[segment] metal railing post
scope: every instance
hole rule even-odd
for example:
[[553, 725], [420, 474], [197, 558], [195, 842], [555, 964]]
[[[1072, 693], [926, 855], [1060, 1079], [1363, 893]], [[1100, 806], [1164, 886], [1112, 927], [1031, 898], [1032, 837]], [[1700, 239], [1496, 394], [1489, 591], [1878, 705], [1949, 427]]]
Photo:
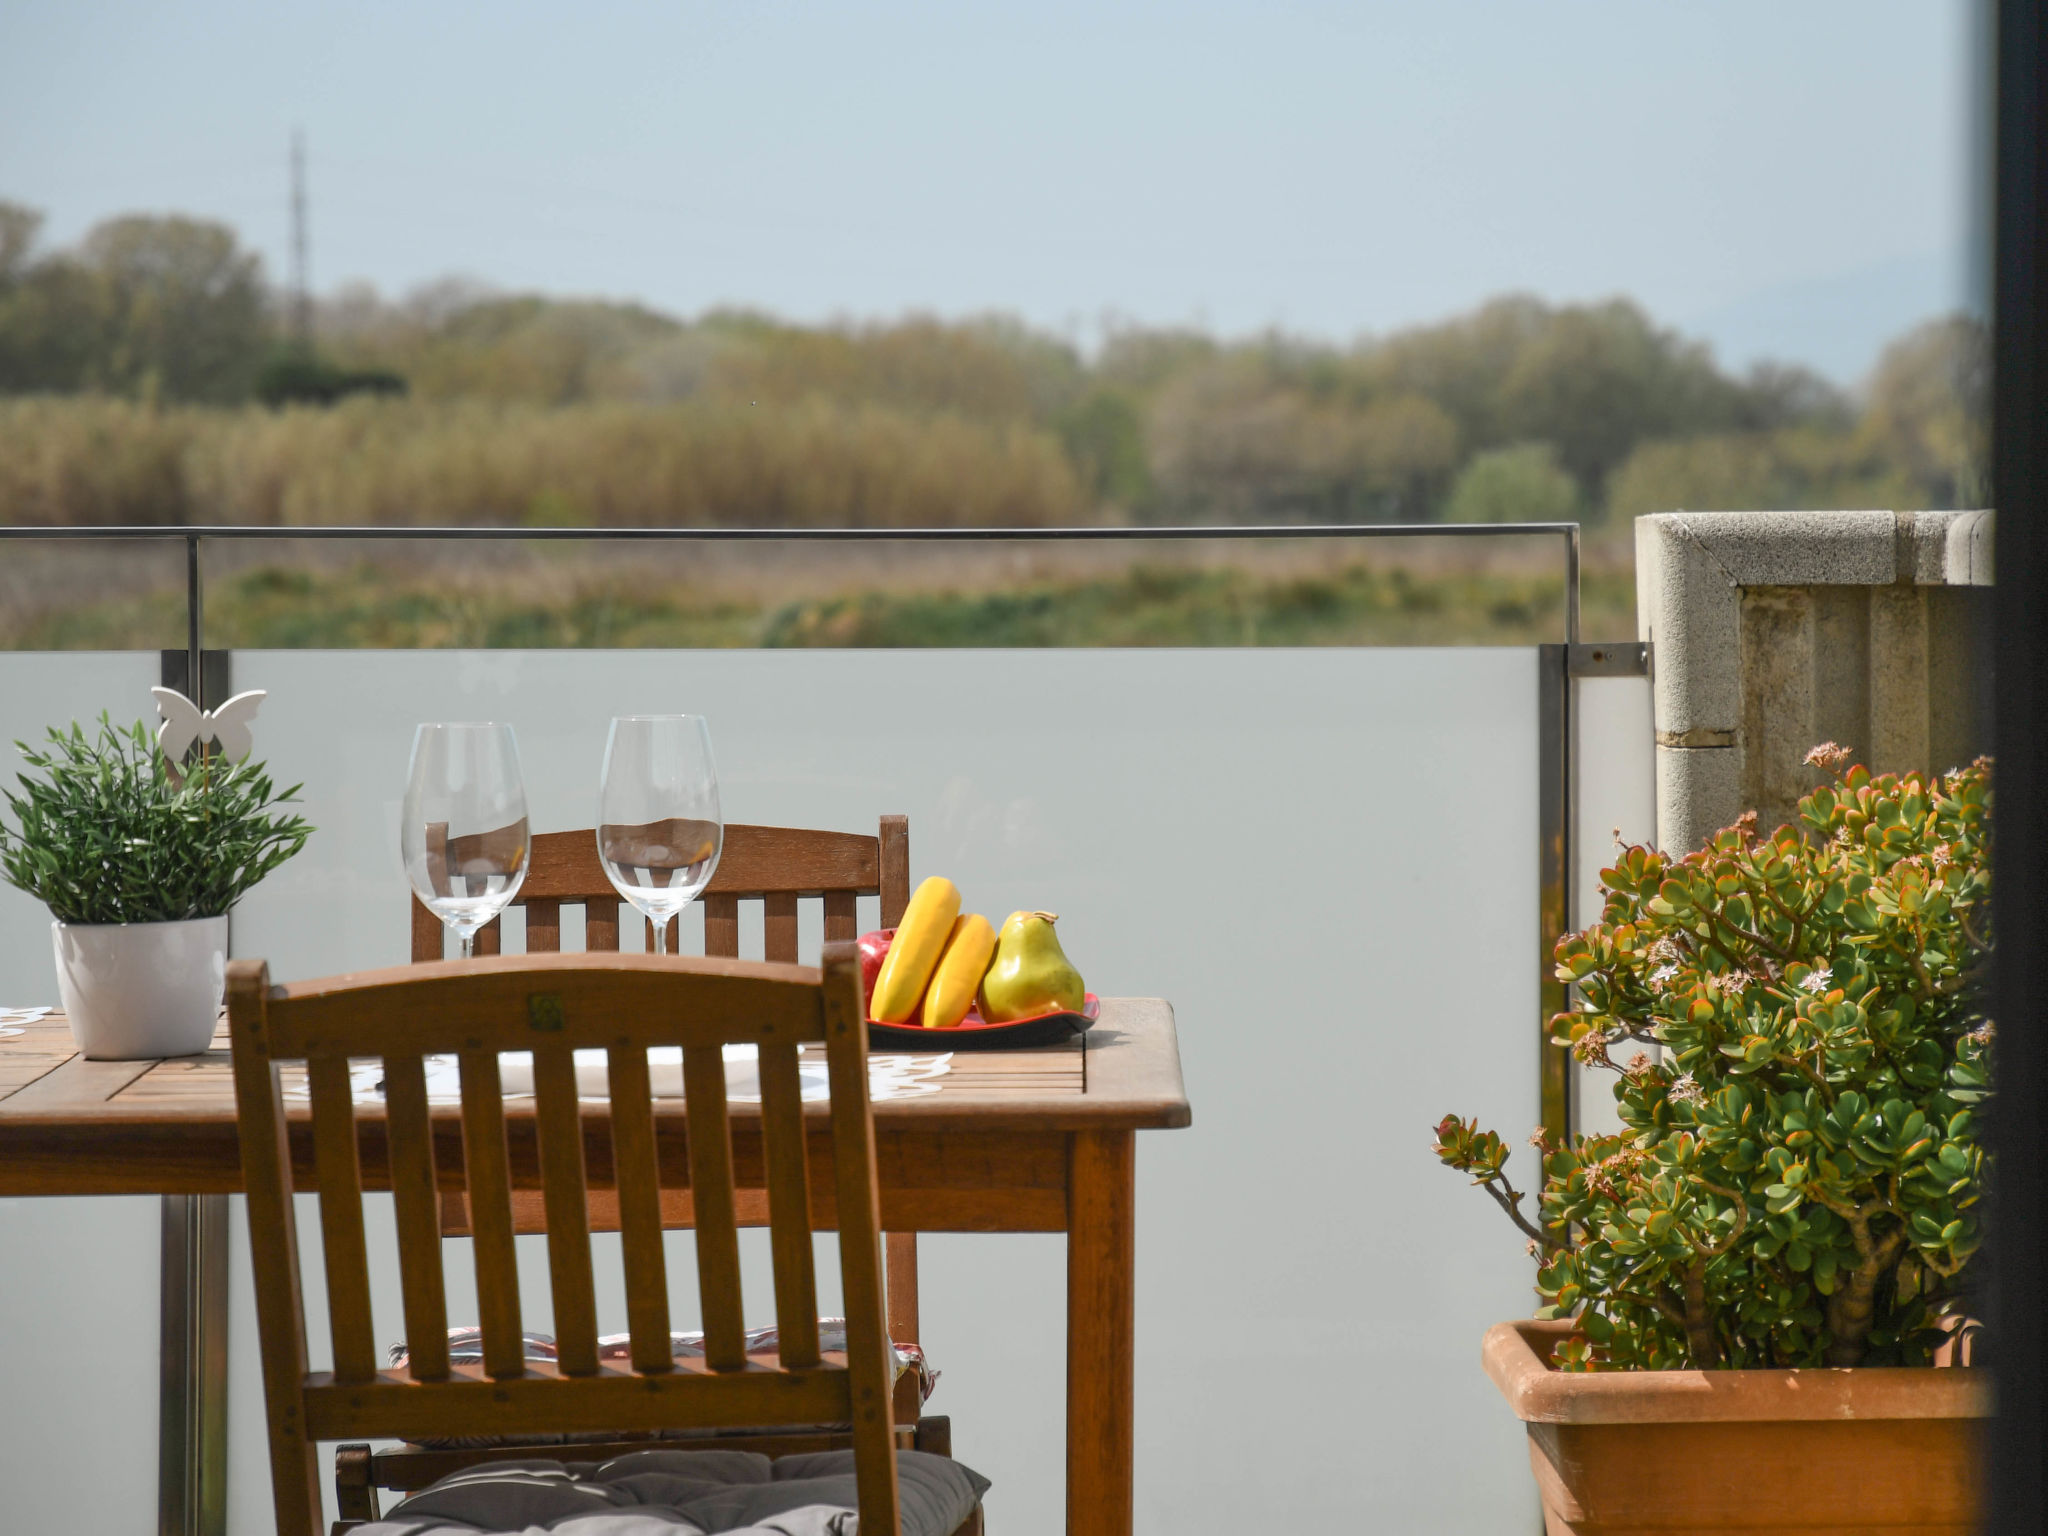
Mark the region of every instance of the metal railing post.
[[188, 695], [202, 710], [208, 707], [203, 672], [203, 597], [200, 550], [201, 538], [196, 534], [188, 534], [186, 538], [187, 658], [187, 681]]
[[228, 1198], [220, 1195], [171, 1195], [161, 1200], [161, 1237], [158, 1520], [159, 1536], [224, 1536], [226, 1525], [227, 1464]]
[[[220, 1195], [162, 1196], [160, 1218], [158, 1536], [225, 1536], [227, 1476], [228, 1199]], [[184, 691], [202, 710], [228, 695], [227, 655], [203, 651], [203, 596], [199, 536], [187, 536], [187, 649], [163, 653], [161, 682]]]
[[1555, 978], [1552, 951], [1570, 926], [1573, 871], [1572, 804], [1572, 710], [1571, 645], [1547, 644], [1538, 647], [1538, 755], [1539, 897], [1538, 901], [1539, 977], [1537, 1034], [1540, 1123], [1551, 1140], [1563, 1142], [1572, 1130], [1571, 1061], [1568, 1051], [1550, 1042], [1549, 1020], [1568, 1007], [1568, 988]]

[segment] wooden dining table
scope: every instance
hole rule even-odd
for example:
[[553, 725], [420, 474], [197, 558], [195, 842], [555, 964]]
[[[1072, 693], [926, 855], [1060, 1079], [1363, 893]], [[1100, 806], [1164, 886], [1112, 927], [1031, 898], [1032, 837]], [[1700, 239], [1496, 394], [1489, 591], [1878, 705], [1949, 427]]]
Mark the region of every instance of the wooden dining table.
[[[1105, 999], [1094, 1027], [1060, 1045], [1008, 1051], [957, 1052], [929, 1093], [878, 1098], [875, 1107], [883, 1229], [894, 1232], [1064, 1232], [1067, 1238], [1066, 1529], [1073, 1536], [1128, 1536], [1133, 1524], [1135, 1134], [1190, 1125], [1172, 1009], [1163, 999]], [[204, 1054], [156, 1061], [91, 1061], [77, 1054], [62, 1015], [53, 1014], [0, 1041], [0, 1196], [225, 1195], [242, 1190], [231, 1071], [224, 1028]], [[680, 1100], [657, 1115], [664, 1183], [688, 1181]], [[381, 1106], [365, 1102], [358, 1110], [365, 1187], [384, 1187]], [[534, 1140], [515, 1100], [507, 1106], [514, 1185], [538, 1188]], [[460, 1187], [459, 1107], [435, 1110], [438, 1166]], [[602, 1101], [587, 1101], [584, 1119], [593, 1168], [609, 1165], [609, 1126]], [[292, 1135], [296, 1188], [315, 1188], [309, 1121]], [[748, 1167], [750, 1118], [734, 1105], [735, 1166]], [[195, 1417], [208, 1433], [225, 1435], [225, 1403], [211, 1403]]]

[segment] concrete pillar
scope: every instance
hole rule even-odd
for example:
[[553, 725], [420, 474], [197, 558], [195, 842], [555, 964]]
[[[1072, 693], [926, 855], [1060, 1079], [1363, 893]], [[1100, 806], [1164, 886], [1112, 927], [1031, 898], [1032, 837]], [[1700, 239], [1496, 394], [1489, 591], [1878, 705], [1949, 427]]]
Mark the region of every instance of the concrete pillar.
[[1836, 741], [1877, 772], [1952, 768], [1989, 748], [1983, 732], [1986, 670], [1977, 656], [1980, 612], [1991, 580], [1991, 512], [1663, 513], [1636, 519], [1639, 631], [1650, 645], [1660, 847], [1687, 851], [1752, 808], [1767, 829], [1792, 819], [1798, 799], [1819, 781], [1801, 759], [1819, 741]]

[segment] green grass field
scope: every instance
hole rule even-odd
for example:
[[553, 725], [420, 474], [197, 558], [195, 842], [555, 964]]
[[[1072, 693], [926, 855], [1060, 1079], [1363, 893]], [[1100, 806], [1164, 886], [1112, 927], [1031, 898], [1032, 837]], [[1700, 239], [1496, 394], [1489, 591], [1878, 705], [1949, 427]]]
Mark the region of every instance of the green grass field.
[[[1138, 565], [1102, 578], [1049, 579], [981, 589], [861, 590], [782, 603], [721, 597], [679, 584], [581, 575], [540, 584], [510, 576], [490, 581], [384, 565], [318, 572], [262, 565], [216, 581], [207, 589], [206, 643], [235, 648], [442, 648], [1258, 646], [1525, 644], [1562, 638], [1562, 584], [1556, 575], [1494, 571], [1417, 573], [1356, 563], [1311, 576], [1210, 568]], [[52, 608], [0, 630], [0, 645], [21, 649], [124, 649], [177, 643], [184, 634], [183, 592], [172, 590]], [[1633, 580], [1627, 571], [1590, 568], [1582, 588], [1587, 638], [1633, 636]]]

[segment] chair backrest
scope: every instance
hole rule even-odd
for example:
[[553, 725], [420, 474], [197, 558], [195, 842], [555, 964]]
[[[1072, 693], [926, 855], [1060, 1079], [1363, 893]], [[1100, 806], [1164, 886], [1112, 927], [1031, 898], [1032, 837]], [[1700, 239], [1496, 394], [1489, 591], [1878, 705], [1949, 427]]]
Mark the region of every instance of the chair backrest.
[[[807, 898], [822, 899], [826, 942], [858, 938], [857, 899], [865, 894], [881, 897], [881, 927], [894, 927], [910, 897], [907, 817], [882, 816], [877, 836], [795, 828], [742, 825], [726, 825], [719, 864], [704, 894], [706, 954], [736, 958], [739, 953], [739, 902], [759, 899], [764, 905], [765, 960], [796, 963], [798, 901]], [[525, 908], [527, 953], [560, 951], [562, 906], [584, 907], [586, 949], [594, 953], [619, 950], [621, 901], [599, 863], [594, 829], [534, 835], [528, 874], [513, 904]], [[440, 960], [445, 950], [442, 924], [415, 895], [412, 899], [411, 954], [415, 961]], [[501, 927], [496, 918], [476, 935], [476, 955], [500, 953]], [[489, 833], [451, 841], [444, 857], [459, 867], [464, 843], [494, 837]], [[680, 921], [671, 919], [669, 949], [675, 952]], [[643, 918], [651, 948], [651, 922]]]
[[[726, 826], [719, 866], [704, 894], [706, 954], [739, 957], [739, 902], [758, 899], [764, 906], [764, 960], [796, 964], [799, 900], [822, 899], [826, 943], [858, 938], [857, 898], [879, 894], [883, 928], [897, 924], [908, 901], [909, 862], [907, 816], [881, 816], [877, 836], [808, 829], [744, 825]], [[528, 875], [514, 904], [525, 906], [527, 953], [560, 952], [562, 906], [583, 906], [587, 951], [617, 952], [621, 901], [599, 862], [594, 828], [534, 835]], [[893, 1336], [910, 1343], [918, 1339], [914, 1236], [891, 1236], [889, 1247]], [[443, 959], [443, 925], [421, 901], [412, 896], [412, 958], [416, 963]], [[535, 1191], [517, 1191], [513, 1200], [515, 1231], [523, 1235], [547, 1231], [545, 1204]], [[447, 1191], [441, 1202], [441, 1231], [448, 1237], [471, 1233], [468, 1203], [461, 1191]], [[458, 869], [466, 856], [504, 835], [499, 831], [442, 841], [439, 863]], [[592, 1231], [618, 1230], [616, 1197], [599, 1190], [588, 1204]], [[673, 1228], [690, 1226], [691, 1197], [686, 1190], [663, 1192], [664, 1222]], [[765, 1215], [761, 1191], [748, 1189], [739, 1195], [742, 1224], [761, 1224]], [[477, 955], [500, 953], [500, 925], [496, 919], [477, 934]], [[659, 828], [644, 828], [646, 839], [680, 847], [696, 836], [664, 836]], [[677, 950], [679, 921], [670, 921], [669, 950]], [[647, 947], [652, 948], [652, 925], [643, 918]]]
[[[261, 960], [229, 964], [227, 999], [280, 1536], [319, 1536], [318, 1440], [851, 1422], [863, 1533], [894, 1536], [899, 1527], [881, 1267], [875, 1150], [857, 950], [833, 941], [819, 970], [777, 964], [635, 955], [534, 955], [414, 966], [273, 988]], [[780, 1355], [772, 1364], [746, 1356], [735, 1211], [732, 1118], [753, 1119], [751, 1105], [729, 1116], [721, 1046], [757, 1045], [762, 1101], [748, 1139], [765, 1169]], [[830, 1081], [832, 1188], [848, 1332], [844, 1364], [819, 1353], [800, 1045], [823, 1042]], [[317, 1179], [334, 1370], [309, 1374], [293, 1202], [294, 1140], [288, 1133], [281, 1064], [303, 1062], [310, 1092], [310, 1163]], [[372, 1322], [362, 1198], [364, 1163], [393, 1190], [409, 1365], [380, 1371]], [[528, 1361], [523, 1346], [511, 1200], [514, 1171], [543, 1190], [558, 1360]], [[662, 1169], [691, 1188], [705, 1349], [702, 1359], [673, 1359], [660, 1211]], [[586, 1205], [592, 1175], [617, 1189], [631, 1351], [627, 1363], [600, 1362]], [[482, 1362], [450, 1363], [437, 1191], [464, 1185], [472, 1208]], [[647, 1048], [683, 1047], [685, 1157], [653, 1113]], [[581, 1112], [573, 1058], [578, 1047], [608, 1050], [610, 1124]], [[460, 1064], [460, 1117], [429, 1113], [424, 1055], [456, 1053]], [[532, 1051], [535, 1100], [509, 1111], [501, 1093], [500, 1051]], [[350, 1058], [381, 1058], [384, 1103], [358, 1110], [351, 1085]]]

